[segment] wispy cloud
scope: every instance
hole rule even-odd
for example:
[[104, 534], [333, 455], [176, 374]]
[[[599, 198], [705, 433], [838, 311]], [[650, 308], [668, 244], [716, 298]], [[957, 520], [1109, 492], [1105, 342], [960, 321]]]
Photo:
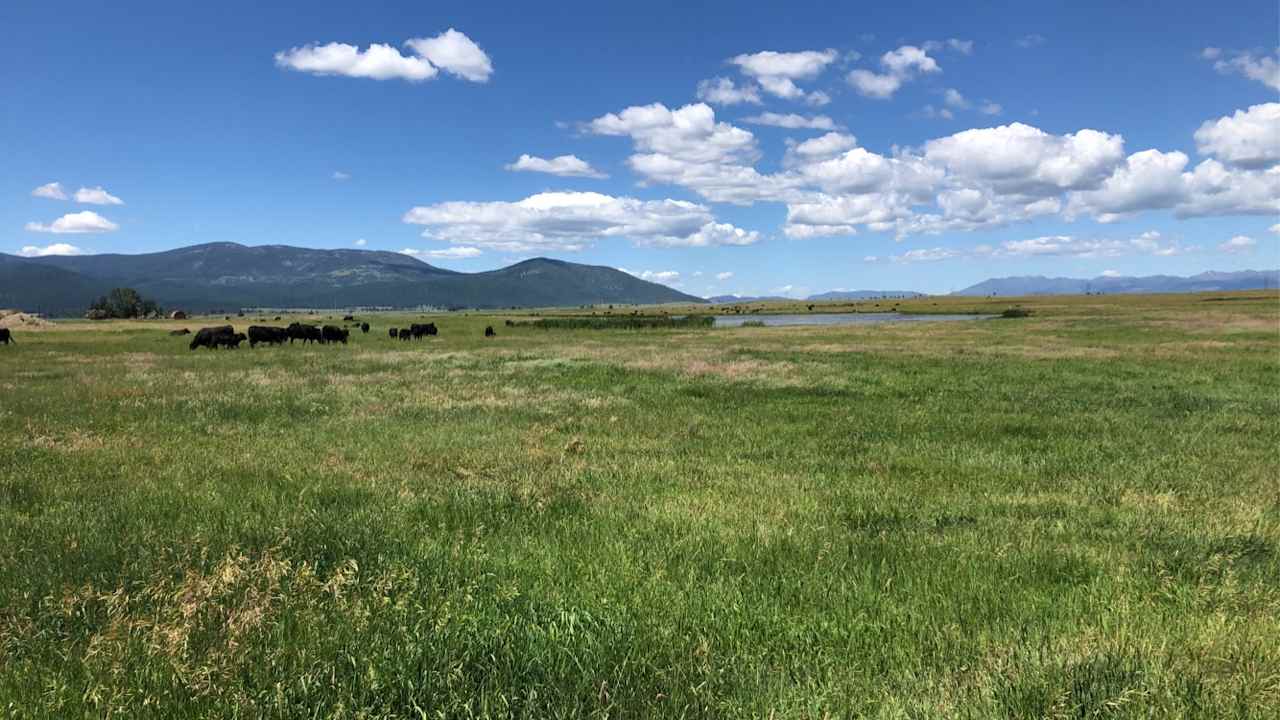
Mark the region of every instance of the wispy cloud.
[[1214, 47], [1207, 47], [1200, 53], [1203, 59], [1213, 62], [1214, 69], [1223, 74], [1236, 74], [1262, 83], [1273, 90], [1280, 91], [1280, 64], [1277, 60], [1280, 55], [1280, 48], [1270, 54], [1256, 53], [1252, 51], [1236, 51], [1230, 52]]
[[846, 76], [847, 82], [863, 96], [876, 99], [887, 99], [893, 96], [901, 86], [918, 75], [936, 73], [942, 71], [940, 67], [924, 48], [908, 45], [903, 45], [895, 50], [887, 52], [880, 57], [880, 64], [885, 72], [879, 73], [864, 69], [855, 69]]
[[587, 162], [574, 155], [563, 155], [547, 159], [526, 154], [522, 154], [516, 161], [505, 166], [506, 170], [518, 172], [534, 172], [545, 173], [563, 177], [581, 177], [601, 179], [609, 177], [608, 175], [594, 168]]
[[784, 114], [773, 112], [765, 112], [760, 114], [744, 118], [743, 122], [753, 124], [791, 129], [835, 130], [837, 126], [833, 119], [824, 115], [804, 116], [797, 114]]
[[84, 254], [84, 250], [77, 246], [66, 243], [55, 243], [45, 246], [38, 246], [30, 245], [22, 247], [18, 254], [27, 257], [62, 256], [80, 255]]
[[1257, 245], [1257, 241], [1247, 236], [1241, 235], [1237, 235], [1218, 245], [1218, 249], [1223, 252], [1233, 254], [1245, 254], [1252, 253]]
[[475, 247], [461, 246], [432, 250], [424, 250], [409, 248], [402, 249], [400, 253], [416, 257], [424, 257], [434, 259], [467, 259], [477, 257], [483, 254], [482, 250]]
[[100, 186], [93, 188], [87, 188], [83, 187], [77, 190], [74, 196], [75, 201], [84, 204], [109, 205], [123, 205], [124, 203], [121, 199], [111, 194]]
[[60, 182], [51, 182], [40, 186], [31, 191], [32, 197], [38, 197], [57, 200], [66, 200], [67, 196]]

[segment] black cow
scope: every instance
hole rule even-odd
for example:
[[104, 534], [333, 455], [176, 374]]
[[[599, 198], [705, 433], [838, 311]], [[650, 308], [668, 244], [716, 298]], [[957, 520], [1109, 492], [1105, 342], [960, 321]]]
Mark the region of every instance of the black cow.
[[174, 336], [183, 336], [191, 334], [190, 330], [186, 328], [179, 329], [170, 331], [169, 335]]
[[330, 325], [325, 325], [322, 329], [322, 337], [324, 342], [340, 342], [346, 345], [349, 335], [349, 331], [345, 329]]
[[484, 333], [485, 337], [492, 337], [496, 336], [496, 332], [494, 330], [492, 326], [486, 326]]
[[398, 337], [399, 329], [394, 327], [389, 329], [389, 338], [395, 339]]
[[354, 316], [350, 315], [346, 315], [341, 319], [345, 322], [352, 322], [355, 320]]
[[407, 341], [412, 339], [412, 334], [409, 328], [402, 328], [399, 333], [399, 339], [403, 341]]
[[308, 342], [325, 342], [321, 330], [315, 326], [296, 322], [290, 324], [286, 330], [291, 345], [294, 340], [301, 340], [305, 344]]
[[250, 326], [248, 329], [248, 339], [251, 348], [255, 348], [258, 343], [277, 344], [282, 344], [287, 340], [291, 339], [287, 328], [268, 326]]
[[367, 334], [370, 329], [370, 325], [366, 322], [361, 322], [360, 327], [362, 334]]
[[7, 328], [0, 328], [0, 342], [7, 346], [12, 342], [16, 345], [16, 341], [13, 337], [11, 330]]
[[438, 333], [438, 327], [432, 322], [423, 324], [413, 324], [410, 329], [414, 339], [418, 339], [425, 336], [436, 336]]
[[220, 345], [227, 349], [238, 349], [240, 343], [248, 338], [244, 333], [235, 333], [233, 334], [226, 334], [217, 336], [214, 341], [215, 345]]
[[199, 347], [205, 347], [212, 350], [223, 342], [223, 338], [229, 338], [234, 336], [234, 328], [230, 325], [201, 328], [195, 335], [189, 346], [189, 350], [194, 350]]

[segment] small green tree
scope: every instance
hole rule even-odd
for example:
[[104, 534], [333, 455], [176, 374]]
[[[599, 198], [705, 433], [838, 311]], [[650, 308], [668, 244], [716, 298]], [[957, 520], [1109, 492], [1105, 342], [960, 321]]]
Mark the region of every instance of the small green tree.
[[159, 314], [161, 310], [160, 306], [153, 300], [142, 297], [134, 288], [114, 288], [108, 295], [100, 297], [92, 303], [86, 316], [94, 319], [117, 318], [140, 318]]

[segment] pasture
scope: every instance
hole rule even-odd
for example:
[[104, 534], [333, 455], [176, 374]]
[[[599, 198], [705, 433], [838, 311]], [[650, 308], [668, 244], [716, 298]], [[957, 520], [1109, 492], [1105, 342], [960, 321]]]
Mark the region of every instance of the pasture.
[[[438, 314], [439, 337], [401, 343], [386, 334], [420, 316], [358, 315], [373, 327], [347, 344], [195, 350], [169, 330], [223, 324], [222, 318], [143, 322], [70, 322], [14, 331], [15, 345], [0, 346], [0, 711], [5, 717], [536, 718], [1276, 718], [1280, 712], [1280, 300], [1275, 291], [1213, 295], [889, 301], [905, 312], [998, 312], [1016, 304], [1033, 310], [1025, 319], [865, 326], [622, 329], [507, 327], [529, 314]], [[256, 320], [232, 318], [238, 332]]]

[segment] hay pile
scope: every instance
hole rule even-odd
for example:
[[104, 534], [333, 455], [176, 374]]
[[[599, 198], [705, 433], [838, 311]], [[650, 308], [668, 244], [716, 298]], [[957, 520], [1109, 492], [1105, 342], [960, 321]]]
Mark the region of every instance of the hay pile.
[[0, 327], [5, 328], [22, 328], [31, 329], [51, 326], [50, 322], [40, 317], [15, 310], [0, 309]]

